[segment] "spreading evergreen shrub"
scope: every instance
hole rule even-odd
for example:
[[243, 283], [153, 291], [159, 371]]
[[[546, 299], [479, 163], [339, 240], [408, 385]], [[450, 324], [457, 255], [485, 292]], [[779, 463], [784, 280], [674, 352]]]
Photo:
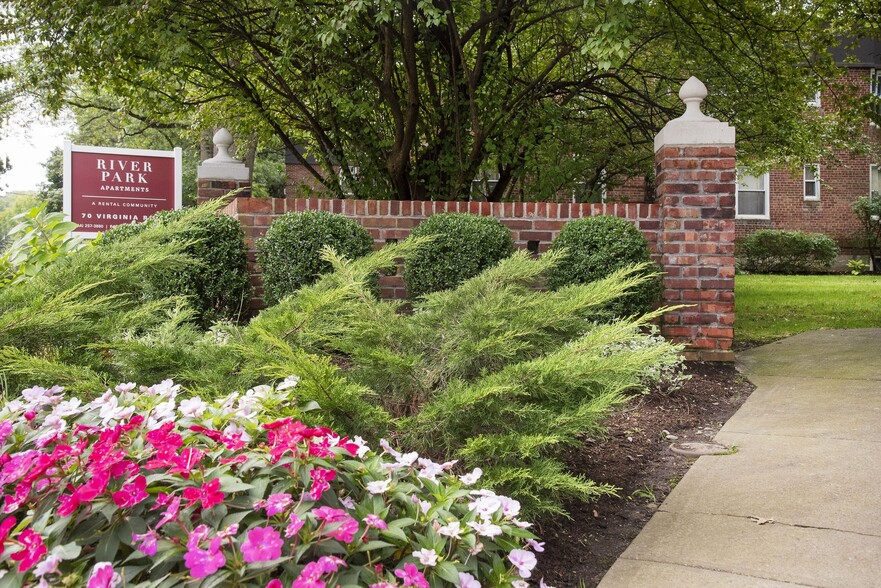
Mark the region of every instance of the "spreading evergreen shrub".
[[[172, 296], [187, 296], [196, 312], [196, 320], [204, 327], [221, 320], [237, 321], [247, 306], [250, 296], [250, 287], [246, 262], [246, 251], [241, 227], [236, 219], [222, 214], [199, 216], [186, 235], [182, 252], [192, 258], [192, 263], [187, 267], [170, 275], [163, 275], [149, 281], [149, 297], [156, 299]], [[144, 222], [117, 226], [103, 234], [100, 243], [104, 245], [123, 241], [143, 232], [149, 226], [159, 224], [167, 225], [178, 222], [188, 213], [184, 210], [158, 212]]]
[[827, 271], [835, 260], [839, 251], [838, 246], [832, 238], [818, 233], [805, 233], [797, 231], [771, 230], [758, 230], [737, 242], [736, 253], [740, 269], [750, 273], [769, 274], [806, 274]]
[[373, 250], [373, 238], [368, 232], [354, 221], [344, 216], [323, 211], [308, 211], [300, 213], [290, 213], [275, 220], [267, 232], [265, 238], [258, 240], [258, 262], [262, 269], [266, 303], [271, 305], [304, 286], [315, 282], [319, 276], [330, 271], [332, 266], [320, 256], [322, 248], [331, 247], [340, 255], [352, 259], [368, 254]]
[[[636, 264], [645, 264], [640, 273], [646, 276], [657, 273], [657, 268], [651, 264], [650, 250], [644, 236], [630, 222], [615, 216], [596, 216], [570, 222], [563, 229], [551, 246], [552, 251], [564, 250], [568, 252], [567, 260], [553, 269], [548, 278], [548, 286], [555, 289], [572, 284], [587, 284], [606, 277], [617, 270]], [[612, 301], [603, 309], [603, 313], [618, 317], [636, 315], [650, 311], [658, 301], [662, 288], [660, 276], [654, 276], [647, 279], [629, 293]]]
[[405, 264], [403, 276], [410, 296], [416, 297], [454, 287], [511, 255], [515, 249], [509, 230], [496, 219], [469, 214], [444, 213], [432, 216], [415, 228], [411, 234], [416, 237], [429, 237], [433, 240]]

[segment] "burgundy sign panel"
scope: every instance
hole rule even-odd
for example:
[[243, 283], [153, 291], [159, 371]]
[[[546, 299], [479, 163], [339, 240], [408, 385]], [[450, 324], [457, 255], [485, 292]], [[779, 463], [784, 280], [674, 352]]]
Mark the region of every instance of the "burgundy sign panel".
[[117, 225], [142, 221], [159, 211], [175, 209], [175, 191], [176, 181], [175, 159], [171, 157], [86, 152], [74, 150], [70, 155], [70, 220], [80, 225], [77, 232], [92, 233], [103, 232]]

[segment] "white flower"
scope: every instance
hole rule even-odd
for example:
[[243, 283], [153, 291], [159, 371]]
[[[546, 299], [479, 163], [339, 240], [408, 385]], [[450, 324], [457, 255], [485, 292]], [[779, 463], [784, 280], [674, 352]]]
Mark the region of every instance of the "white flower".
[[481, 584], [470, 574], [463, 572], [459, 572], [459, 577], [458, 588], [481, 588]]
[[527, 539], [527, 543], [535, 552], [540, 553], [544, 552], [544, 548], [545, 542], [539, 542], [535, 540], [530, 538], [531, 539]]
[[53, 410], [52, 414], [59, 417], [70, 416], [84, 412], [80, 407], [82, 403], [81, 399], [77, 398], [73, 398], [70, 400], [60, 402]]
[[34, 570], [34, 576], [41, 577], [48, 574], [58, 573], [58, 566], [61, 561], [61, 557], [56, 554], [50, 554], [38, 564]]
[[131, 391], [136, 387], [136, 384], [132, 382], [126, 383], [120, 383], [115, 387], [115, 391], [119, 393], [123, 393]]
[[179, 410], [183, 416], [193, 418], [198, 418], [202, 416], [207, 408], [207, 404], [201, 398], [193, 397], [182, 401], [179, 406]]
[[427, 501], [424, 501], [420, 500], [419, 502], [420, 510], [421, 510], [423, 514], [427, 514], [431, 507], [431, 503]]
[[91, 409], [102, 408], [110, 399], [113, 395], [113, 391], [109, 389], [102, 395], [91, 402], [86, 406]]
[[397, 459], [401, 454], [392, 448], [389, 444], [385, 439], [380, 439], [380, 445], [384, 451], [388, 453]]
[[390, 484], [390, 480], [384, 479], [386, 480], [372, 481], [367, 483], [366, 488], [370, 494], [381, 494], [385, 492], [389, 489]]
[[286, 378], [280, 383], [276, 387], [276, 391], [281, 391], [292, 388], [296, 387], [299, 381], [299, 376], [291, 375]]
[[540, 581], [540, 588], [555, 588], [552, 586], [550, 586], [546, 584], [543, 577], [542, 577]]
[[447, 524], [439, 528], [436, 532], [440, 535], [445, 536], [456, 539], [460, 539], [461, 535], [460, 534], [462, 530], [461, 527], [460, 522], [456, 521]]
[[512, 582], [512, 588], [529, 588], [528, 582], [527, 582], [523, 580], [515, 580], [513, 581]]
[[520, 528], [524, 529], [528, 528], [532, 526], [532, 524], [528, 522], [520, 521], [517, 519], [513, 519], [511, 522], [516, 526]]
[[356, 507], [356, 503], [351, 497], [348, 496], [340, 498], [340, 502], [345, 508], [349, 510], [354, 510]]
[[418, 457], [418, 452], [411, 452], [402, 455], [398, 457], [396, 464], [399, 467], [410, 467], [417, 461]]
[[152, 394], [165, 398], [175, 399], [181, 385], [175, 385], [172, 379], [166, 379], [148, 389], [153, 393]]
[[172, 399], [158, 404], [154, 409], [152, 416], [156, 421], [161, 422], [175, 419], [176, 413], [176, 402]]
[[246, 397], [252, 397], [260, 399], [265, 399], [271, 391], [271, 387], [267, 385], [260, 385], [246, 391]]
[[475, 468], [471, 473], [460, 476], [460, 480], [463, 484], [468, 485], [472, 485], [477, 482], [482, 475], [483, 472], [481, 468]]
[[135, 407], [129, 407], [119, 406], [119, 402], [116, 396], [111, 395], [107, 401], [101, 408], [99, 412], [99, 415], [102, 420], [102, 423], [105, 427], [110, 421], [117, 420], [122, 420], [132, 415], [135, 411]]
[[476, 555], [483, 551], [483, 544], [479, 541], [477, 541], [474, 547], [469, 549], [469, 554], [472, 555]]
[[507, 518], [511, 518], [515, 517], [519, 514], [521, 507], [519, 501], [510, 498], [506, 496], [499, 496], [499, 500], [501, 501], [502, 514]]
[[355, 436], [351, 442], [358, 446], [358, 448], [356, 451], [356, 456], [359, 458], [363, 458], [370, 450], [363, 438], [359, 436]]
[[418, 476], [429, 480], [436, 483], [437, 481], [437, 476], [443, 472], [443, 464], [438, 464], [429, 459], [419, 458], [418, 462], [423, 468], [418, 472]]
[[437, 563], [438, 554], [432, 549], [423, 549], [425, 548], [419, 550], [412, 553], [413, 556], [419, 559], [420, 563], [425, 566], [435, 566]]
[[475, 523], [477, 522], [468, 522], [467, 525], [473, 528], [478, 535], [486, 537], [493, 538], [502, 534], [502, 528], [497, 525], [487, 522]]
[[250, 442], [252, 438], [246, 431], [243, 427], [241, 427], [234, 423], [230, 423], [227, 427], [223, 429], [223, 433], [229, 437], [233, 437], [233, 438], [238, 436], [241, 441], [246, 444]]
[[511, 563], [517, 568], [521, 578], [529, 578], [534, 567], [536, 566], [537, 562], [536, 556], [532, 552], [520, 549], [514, 549], [509, 553], [508, 558]]
[[492, 495], [494, 496], [482, 496], [468, 505], [469, 510], [475, 511], [479, 517], [485, 520], [490, 519], [501, 508], [502, 503], [499, 497]]

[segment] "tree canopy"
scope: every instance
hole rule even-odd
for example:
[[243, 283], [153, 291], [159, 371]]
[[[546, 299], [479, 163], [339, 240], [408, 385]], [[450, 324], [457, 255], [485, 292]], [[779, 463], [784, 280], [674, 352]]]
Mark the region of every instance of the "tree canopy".
[[242, 136], [276, 137], [326, 187], [341, 196], [346, 185], [359, 197], [414, 199], [458, 199], [470, 194], [472, 180], [488, 173], [499, 179], [488, 198], [495, 201], [516, 192], [541, 196], [581, 184], [601, 182], [619, 173], [650, 172], [651, 137], [682, 108], [675, 96], [683, 79], [697, 74], [710, 88], [707, 110], [738, 127], [740, 153], [769, 162], [816, 160], [825, 147], [858, 146], [860, 121], [854, 109], [805, 117], [805, 100], [838, 75], [827, 50], [855, 10], [848, 4], [827, 5], [791, 0], [214, 0], [103, 1], [99, 0], [7, 0], [3, 25], [21, 47], [18, 71], [22, 85], [38, 95], [50, 111], [74, 99], [71, 88], [115, 99], [124, 111], [160, 126], [187, 120], [207, 128], [222, 124]]

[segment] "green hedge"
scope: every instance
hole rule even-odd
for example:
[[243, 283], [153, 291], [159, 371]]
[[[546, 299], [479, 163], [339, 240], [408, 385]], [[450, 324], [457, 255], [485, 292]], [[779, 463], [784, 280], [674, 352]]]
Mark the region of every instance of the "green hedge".
[[[548, 277], [549, 288], [557, 289], [570, 284], [586, 284], [606, 277], [616, 270], [635, 264], [651, 261], [651, 254], [646, 239], [633, 224], [621, 218], [612, 216], [595, 216], [568, 222], [551, 246], [551, 250], [565, 249], [569, 252], [566, 261], [555, 268]], [[662, 289], [662, 282], [660, 276], [640, 284], [630, 292], [610, 303], [603, 309], [604, 313], [617, 317], [636, 315], [650, 311], [659, 300]], [[646, 274], [654, 272], [658, 269], [651, 266], [645, 270]]]
[[[187, 236], [195, 241], [182, 250], [199, 263], [174, 275], [171, 279], [154, 280], [149, 289], [153, 297], [160, 298], [175, 295], [187, 295], [198, 314], [198, 321], [204, 328], [220, 320], [230, 320], [237, 321], [248, 307], [251, 291], [246, 264], [247, 258], [241, 227], [236, 219], [220, 214], [206, 217], [195, 222], [193, 232]], [[148, 226], [154, 223], [168, 224], [179, 220], [186, 210], [159, 212], [142, 223], [129, 224], [116, 226], [103, 234], [100, 243], [105, 244], [121, 241], [141, 232]]]
[[738, 241], [736, 247], [739, 269], [750, 273], [767, 274], [807, 274], [828, 271], [839, 253], [839, 248], [833, 239], [820, 233], [805, 233], [797, 231], [773, 230], [758, 230]]
[[308, 211], [300, 213], [289, 213], [275, 220], [263, 239], [258, 240], [258, 263], [262, 269], [264, 288], [264, 298], [267, 304], [273, 304], [302, 287], [315, 282], [320, 275], [328, 272], [332, 269], [329, 263], [321, 259], [321, 249], [325, 246], [330, 246], [339, 254], [351, 259], [363, 256], [373, 251], [373, 237], [355, 221], [343, 216], [323, 211]]
[[415, 228], [410, 235], [417, 237], [432, 237], [431, 241], [406, 262], [403, 273], [409, 296], [414, 297], [455, 287], [512, 254], [515, 248], [509, 230], [496, 219], [469, 214], [445, 213], [431, 216]]

